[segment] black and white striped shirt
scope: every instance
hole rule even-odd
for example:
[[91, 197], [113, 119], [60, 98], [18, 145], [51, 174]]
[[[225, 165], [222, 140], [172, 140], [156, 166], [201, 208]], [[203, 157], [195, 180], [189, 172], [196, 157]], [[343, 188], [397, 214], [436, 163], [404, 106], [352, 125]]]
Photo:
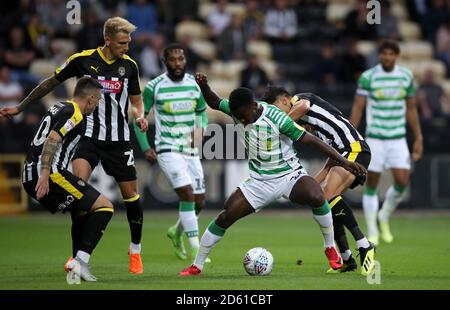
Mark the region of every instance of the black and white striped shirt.
[[309, 93], [299, 93], [292, 98], [292, 102], [302, 99], [306, 99], [310, 101], [310, 110], [302, 117], [300, 122], [304, 122], [308, 124], [313, 125], [317, 135], [320, 139], [335, 149], [339, 152], [352, 151], [352, 143], [359, 141], [364, 141], [364, 139], [361, 135], [347, 119], [343, 115], [341, 111], [331, 104], [315, 94]]
[[60, 143], [52, 162], [51, 169], [51, 173], [57, 172], [63, 169], [66, 169], [79, 141], [85, 132], [85, 121], [81, 112], [77, 104], [71, 101], [55, 104], [50, 108], [42, 119], [38, 129], [31, 143], [23, 170], [22, 181], [25, 182], [38, 179], [40, 175], [41, 163], [41, 156], [44, 143], [52, 129], [62, 137], [62, 143]]
[[140, 95], [139, 74], [137, 63], [127, 55], [115, 60], [108, 60], [103, 54], [100, 47], [96, 49], [86, 50], [73, 55], [60, 67], [55, 70], [55, 77], [62, 82], [71, 77], [77, 77], [88, 76], [96, 79], [103, 85], [102, 96], [98, 106], [92, 114], [86, 117], [86, 131], [85, 136], [95, 140], [111, 142], [112, 141], [130, 141], [130, 133], [128, 125], [128, 108], [130, 95]]

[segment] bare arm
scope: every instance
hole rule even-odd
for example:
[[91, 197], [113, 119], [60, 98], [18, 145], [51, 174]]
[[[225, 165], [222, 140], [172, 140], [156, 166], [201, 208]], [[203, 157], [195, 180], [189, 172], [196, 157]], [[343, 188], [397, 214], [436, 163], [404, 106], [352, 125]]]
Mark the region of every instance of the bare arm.
[[131, 95], [129, 96], [132, 110], [132, 113], [136, 121], [136, 123], [139, 127], [142, 132], [143, 132], [147, 131], [148, 127], [148, 123], [145, 117], [144, 116], [144, 106], [141, 95]]
[[52, 76], [43, 81], [35, 88], [34, 88], [28, 96], [22, 100], [18, 107], [19, 108], [19, 112], [21, 112], [30, 104], [42, 98], [49, 93], [58, 85], [61, 83], [56, 77]]
[[341, 166], [356, 176], [361, 175], [365, 175], [367, 172], [365, 168], [357, 163], [349, 161], [343, 157], [334, 149], [328, 145], [318, 138], [306, 132], [301, 141], [302, 143], [307, 144], [313, 147], [317, 150], [326, 155], [338, 165]]
[[355, 128], [358, 128], [361, 122], [362, 117], [363, 113], [366, 103], [366, 97], [364, 96], [356, 95], [352, 109], [351, 115], [349, 121], [353, 124]]
[[408, 97], [406, 101], [407, 108], [406, 115], [407, 121], [409, 125], [413, 132], [415, 139], [413, 146], [413, 151], [412, 155], [413, 161], [417, 161], [422, 157], [423, 149], [423, 138], [420, 124], [416, 107], [416, 102], [414, 97]]
[[57, 132], [53, 130], [49, 134], [47, 138], [44, 143], [41, 155], [41, 162], [40, 175], [35, 189], [36, 191], [36, 198], [39, 200], [48, 193], [49, 189], [48, 178], [49, 180], [50, 171], [54, 156], [62, 140], [61, 136]]
[[309, 111], [310, 107], [310, 101], [306, 99], [300, 99], [298, 102], [294, 103], [293, 107], [291, 109], [288, 114], [296, 123], [299, 120]]
[[52, 76], [41, 82], [36, 88], [32, 90], [30, 94], [20, 102], [17, 106], [4, 108], [0, 109], [0, 117], [11, 117], [20, 113], [25, 110], [28, 105], [40, 99], [46, 95], [51, 91], [58, 85], [60, 84], [60, 81], [55, 78], [57, 77]]
[[219, 110], [220, 97], [212, 90], [208, 84], [207, 76], [206, 75], [201, 73], [197, 73], [195, 76], [196, 81], [200, 88], [202, 92], [204, 98], [206, 102], [211, 108], [215, 110]]

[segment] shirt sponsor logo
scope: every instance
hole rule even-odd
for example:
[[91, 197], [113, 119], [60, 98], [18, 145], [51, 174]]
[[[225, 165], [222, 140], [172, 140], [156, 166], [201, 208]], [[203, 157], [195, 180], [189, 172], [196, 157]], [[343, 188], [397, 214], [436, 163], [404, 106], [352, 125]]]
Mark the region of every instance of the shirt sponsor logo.
[[175, 112], [173, 113], [180, 112], [188, 112], [193, 111], [194, 107], [193, 101], [174, 101], [172, 102], [167, 102], [167, 108], [169, 109], [165, 109], [169, 112]]
[[66, 133], [73, 129], [75, 127], [75, 123], [70, 119], [68, 119], [64, 125], [63, 127]]
[[123, 82], [121, 81], [103, 80], [98, 80], [98, 81], [102, 86], [103, 87], [102, 92], [105, 93], [111, 93], [118, 94], [122, 91]]

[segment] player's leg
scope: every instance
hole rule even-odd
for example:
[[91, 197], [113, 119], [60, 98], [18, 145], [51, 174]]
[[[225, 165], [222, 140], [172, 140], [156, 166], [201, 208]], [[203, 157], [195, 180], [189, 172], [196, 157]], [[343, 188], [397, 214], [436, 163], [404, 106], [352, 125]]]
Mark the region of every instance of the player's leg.
[[59, 210], [62, 212], [70, 211], [73, 215], [76, 224], [77, 217], [83, 218], [83, 222], [78, 233], [79, 236], [75, 256], [76, 263], [72, 260], [68, 265], [70, 272], [74, 264], [81, 265], [81, 278], [87, 281], [96, 281], [95, 277], [90, 274], [89, 267], [89, 260], [92, 252], [99, 241], [112, 215], [113, 209], [112, 205], [109, 201], [90, 185], [66, 170], [62, 170], [51, 174], [49, 184], [49, 194], [44, 197], [40, 202], [45, 206], [53, 213]]
[[378, 139], [367, 138], [366, 141], [370, 148], [371, 152], [371, 160], [368, 169], [367, 181], [364, 189], [362, 203], [367, 226], [369, 240], [376, 245], [378, 244], [379, 234], [377, 223], [377, 215], [379, 206], [379, 202], [377, 190], [381, 174], [385, 168], [386, 160], [390, 155], [387, 149], [386, 141]]
[[184, 231], [188, 238], [192, 252], [196, 252], [199, 246], [198, 233], [198, 224], [195, 209], [194, 185], [189, 168], [189, 157], [182, 154], [174, 152], [166, 152], [158, 155], [158, 162], [161, 169], [164, 173], [170, 184], [177, 194], [179, 198], [179, 220], [176, 226], [172, 226], [168, 231], [168, 237], [171, 239], [174, 246], [176, 256], [182, 259], [186, 259], [187, 257], [186, 253], [182, 246], [182, 232]]
[[180, 200], [179, 205], [179, 218], [184, 231], [188, 239], [191, 249], [191, 253], [194, 258], [199, 247], [198, 228], [198, 223], [195, 211], [195, 198], [192, 187], [190, 184], [175, 189], [176, 193], [177, 193]]
[[77, 158], [72, 161], [72, 170], [74, 175], [80, 178], [84, 181], [87, 182], [91, 175], [93, 170], [96, 166], [92, 167], [88, 160], [81, 158]]
[[227, 200], [224, 206], [224, 210], [218, 215], [216, 219], [211, 222], [201, 238], [199, 250], [195, 259], [193, 265], [181, 271], [179, 275], [186, 276], [199, 274], [203, 268], [206, 259], [214, 247], [223, 237], [227, 229], [238, 220], [256, 211], [255, 210], [244, 195], [241, 189], [239, 187]]
[[[95, 248], [99, 242], [113, 214], [113, 205], [108, 199], [91, 188], [88, 190], [93, 193], [88, 195], [98, 195], [98, 197], [89, 209], [88, 213], [82, 216], [86, 218], [82, 228], [81, 235], [77, 252], [74, 259], [80, 264], [81, 270], [81, 278], [86, 281], [96, 281], [96, 277], [91, 274], [89, 265], [90, 257]], [[81, 201], [79, 205], [71, 211], [75, 214], [79, 211], [82, 211], [78, 213], [82, 215], [86, 208], [82, 205], [87, 203], [82, 201]], [[67, 266], [71, 269], [73, 269], [72, 262]]]
[[377, 172], [368, 171], [366, 185], [364, 189], [362, 203], [366, 222], [368, 234], [368, 239], [377, 246], [379, 238], [379, 233], [377, 223], [377, 215], [379, 206], [379, 202], [378, 193], [377, 189], [381, 175], [381, 173]]
[[[88, 181], [94, 169], [97, 165], [99, 161], [99, 157], [96, 149], [94, 144], [87, 142], [89, 141], [82, 140], [79, 144], [74, 155], [72, 159], [72, 174], [86, 182]], [[72, 261], [76, 254], [78, 250], [78, 246], [80, 242], [81, 234], [84, 224], [86, 220], [87, 216], [82, 216], [86, 213], [80, 213], [80, 211], [71, 212], [72, 224], [71, 234], [72, 240], [72, 255], [66, 263], [64, 268], [67, 272], [68, 268], [68, 264]]]
[[[184, 229], [179, 218], [176, 223], [167, 230], [167, 235], [172, 241], [173, 245], [175, 249], [175, 255], [179, 258], [183, 260], [187, 258], [186, 250], [184, 246], [183, 235]], [[195, 214], [198, 220], [199, 213], [201, 212], [205, 204], [205, 194], [194, 194], [195, 208]], [[211, 261], [208, 257], [206, 260], [207, 264]]]
[[[205, 203], [205, 182], [203, 170], [199, 157], [190, 157], [186, 156], [188, 164], [188, 169], [190, 176], [191, 181], [192, 179], [192, 187], [194, 196], [195, 206], [195, 212], [197, 223], [198, 221], [199, 215], [204, 207]], [[205, 262], [209, 263], [212, 261], [208, 257]]]
[[[356, 263], [354, 260], [345, 235], [345, 230], [342, 228], [345, 227], [350, 231], [354, 238], [358, 249], [360, 249], [360, 253], [366, 253], [367, 255], [361, 256], [362, 267], [366, 260], [370, 260], [371, 264], [364, 264], [369, 265], [369, 269], [373, 269], [374, 253], [373, 247], [369, 242], [360, 229], [352, 210], [343, 198], [341, 194], [351, 186], [355, 180], [355, 176], [341, 167], [336, 166], [330, 169], [329, 173], [323, 183], [323, 187], [326, 199], [329, 201], [333, 216], [333, 223], [335, 231], [335, 240], [338, 245], [344, 261], [344, 266], [342, 271], [347, 271], [356, 269]], [[363, 267], [362, 270], [366, 275], [366, 271]]]
[[386, 150], [389, 154], [386, 161], [386, 168], [390, 168], [394, 179], [394, 184], [390, 186], [385, 196], [385, 199], [379, 214], [378, 218], [380, 226], [381, 237], [384, 242], [389, 243], [393, 241], [393, 237], [390, 230], [389, 223], [389, 217], [403, 199], [405, 190], [409, 183], [410, 171], [411, 168], [410, 163], [410, 155], [406, 140], [404, 137], [403, 139], [399, 139], [388, 141]]
[[123, 181], [118, 183], [120, 188], [124, 203], [126, 207], [126, 213], [131, 236], [131, 242], [129, 248], [130, 263], [129, 268], [130, 273], [139, 274], [143, 273], [143, 265], [141, 255], [142, 246], [141, 245], [143, 222], [143, 211], [141, 207], [140, 196], [137, 191], [137, 180], [133, 180], [131, 181]]
[[322, 189], [315, 179], [307, 175], [300, 175], [300, 178], [297, 180], [290, 193], [289, 198], [292, 202], [300, 204], [306, 204], [312, 207], [313, 216], [317, 223], [318, 223], [323, 236], [324, 242], [325, 253], [329, 261], [330, 267], [334, 269], [342, 268], [341, 257], [335, 248], [333, 223], [332, 214], [327, 200], [326, 200]]
[[393, 236], [391, 232], [389, 223], [389, 219], [391, 215], [403, 199], [404, 197], [405, 190], [409, 183], [410, 171], [409, 169], [395, 169], [395, 168], [391, 170], [394, 180], [394, 184], [390, 186], [386, 193], [385, 198], [379, 213], [378, 217], [380, 228], [381, 237], [384, 242], [389, 243], [393, 242]]
[[[356, 270], [357, 266], [349, 246], [345, 231], [345, 224], [348, 224], [354, 216], [352, 210], [347, 206], [342, 198], [341, 193], [347, 189], [351, 184], [355, 178], [351, 173], [345, 174], [346, 170], [340, 167], [331, 167], [322, 184], [322, 186], [325, 196], [330, 205], [333, 218], [334, 235], [336, 243], [343, 259], [343, 267], [336, 271], [331, 268], [326, 272], [332, 273], [339, 272], [344, 272]], [[346, 206], [350, 211], [346, 210]]]
[[99, 144], [98, 149], [101, 156], [101, 162], [104, 169], [107, 174], [113, 177], [119, 186], [126, 209], [127, 218], [130, 230], [131, 240], [128, 252], [130, 257], [129, 272], [135, 274], [139, 274], [143, 273], [143, 266], [141, 256], [141, 243], [143, 224], [143, 212], [140, 197], [137, 190], [137, 181], [136, 170], [134, 164], [134, 157], [132, 148], [128, 142], [115, 142], [108, 144]]

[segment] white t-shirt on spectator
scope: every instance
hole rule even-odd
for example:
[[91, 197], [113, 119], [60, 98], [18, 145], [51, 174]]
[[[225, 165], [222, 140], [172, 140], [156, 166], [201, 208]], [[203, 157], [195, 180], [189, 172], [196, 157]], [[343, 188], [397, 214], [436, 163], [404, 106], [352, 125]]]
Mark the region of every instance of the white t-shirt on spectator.
[[230, 24], [231, 19], [231, 15], [228, 11], [220, 12], [219, 10], [215, 9], [210, 12], [210, 13], [207, 18], [208, 22], [208, 25], [212, 28], [213, 36], [217, 36], [221, 34], [226, 27]]
[[[0, 82], [0, 98], [3, 96], [18, 96], [22, 95], [22, 88], [19, 83], [12, 81], [8, 83]], [[6, 101], [0, 101], [0, 108], [9, 107], [11, 107], [16, 105], [20, 102], [17, 100], [10, 100]]]
[[295, 13], [292, 9], [288, 9], [281, 11], [274, 9], [270, 9], [267, 13], [265, 18], [264, 25], [264, 31], [266, 35], [276, 38], [280, 38], [284, 35], [291, 38], [297, 35], [297, 17]]

